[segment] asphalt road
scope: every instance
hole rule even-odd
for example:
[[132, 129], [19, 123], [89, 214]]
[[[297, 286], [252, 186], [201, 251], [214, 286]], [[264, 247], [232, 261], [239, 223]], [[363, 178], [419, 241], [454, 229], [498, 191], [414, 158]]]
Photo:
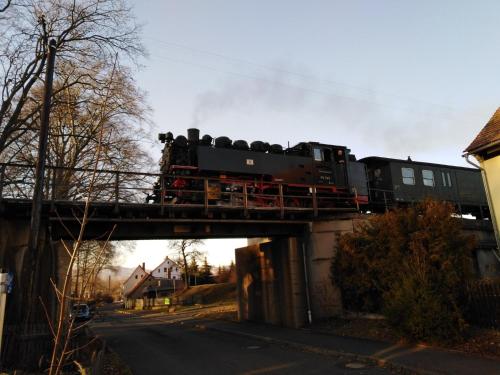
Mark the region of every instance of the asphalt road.
[[[390, 370], [313, 353], [303, 352], [297, 349], [266, 343], [259, 340], [203, 328], [203, 320], [197, 319], [195, 313], [155, 316], [141, 316], [124, 314], [108, 311], [101, 318], [97, 318], [92, 325], [93, 330], [107, 341], [108, 345], [126, 362], [134, 374], [140, 375], [157, 374], [187, 374], [191, 375], [204, 374], [338, 374], [358, 374], [375, 375], [390, 374]], [[363, 368], [350, 368], [359, 365]]]

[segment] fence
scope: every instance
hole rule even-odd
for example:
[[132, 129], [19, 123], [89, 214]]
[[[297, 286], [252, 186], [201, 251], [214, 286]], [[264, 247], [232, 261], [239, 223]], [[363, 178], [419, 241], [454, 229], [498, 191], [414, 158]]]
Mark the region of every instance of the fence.
[[500, 280], [483, 280], [479, 281], [475, 281], [468, 284], [466, 289], [469, 307], [468, 312], [469, 321], [473, 324], [484, 327], [493, 328], [500, 328]]

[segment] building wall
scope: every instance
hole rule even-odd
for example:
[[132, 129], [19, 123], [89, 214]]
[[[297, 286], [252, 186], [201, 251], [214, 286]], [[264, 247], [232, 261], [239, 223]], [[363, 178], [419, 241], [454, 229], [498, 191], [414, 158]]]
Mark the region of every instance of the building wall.
[[491, 204], [493, 209], [492, 215], [494, 214], [495, 217], [494, 224], [496, 223], [497, 244], [500, 240], [498, 237], [500, 234], [500, 156], [495, 157], [487, 160], [482, 161], [482, 166], [485, 171], [487, 179], [488, 188], [490, 195]]
[[171, 279], [180, 280], [181, 278], [181, 269], [177, 263], [167, 258], [159, 265], [151, 271], [152, 275], [157, 278], [167, 279]]
[[138, 266], [133, 272], [130, 277], [126, 280], [123, 286], [123, 294], [124, 296], [128, 294], [141, 280], [146, 274], [146, 273], [142, 267]]

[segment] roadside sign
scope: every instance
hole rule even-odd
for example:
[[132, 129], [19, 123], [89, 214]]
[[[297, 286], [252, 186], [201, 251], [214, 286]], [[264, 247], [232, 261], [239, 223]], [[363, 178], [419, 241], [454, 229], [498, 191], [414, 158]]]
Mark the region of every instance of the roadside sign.
[[6, 291], [9, 295], [12, 292], [14, 284], [14, 276], [13, 272], [8, 272], [6, 279]]

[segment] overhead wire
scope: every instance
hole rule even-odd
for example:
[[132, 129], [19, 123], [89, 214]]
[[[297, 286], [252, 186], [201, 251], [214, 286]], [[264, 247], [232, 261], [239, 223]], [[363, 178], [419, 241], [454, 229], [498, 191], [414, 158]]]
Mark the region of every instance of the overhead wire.
[[[231, 56], [217, 52], [195, 48], [179, 43], [171, 42], [152, 37], [147, 37], [147, 39], [166, 46], [184, 50], [200, 54], [208, 55], [235, 63], [251, 66], [261, 69], [317, 81], [326, 84], [333, 86], [341, 86], [359, 91], [371, 95], [382, 96], [394, 98], [401, 102], [405, 101], [413, 107], [418, 102], [428, 107], [435, 109], [441, 109], [440, 116], [448, 116], [456, 114], [457, 109], [450, 106], [431, 102], [420, 99], [410, 97], [406, 95], [390, 93], [334, 80], [319, 78], [314, 75], [297, 72], [289, 69], [285, 69]], [[254, 76], [237, 72], [229, 71], [184, 60], [167, 57], [155, 54], [153, 58], [164, 59], [176, 63], [194, 66], [203, 69], [210, 70], [229, 75], [237, 75], [246, 78], [261, 80], [269, 83], [278, 84], [322, 95], [335, 96], [368, 103], [390, 108], [397, 108], [397, 109], [414, 113], [423, 113], [423, 111], [413, 110], [392, 104], [385, 104], [378, 101], [374, 101], [369, 99], [318, 90], [291, 84]], [[481, 117], [478, 113], [476, 117]]]
[[[332, 98], [333, 97], [350, 100], [373, 105], [379, 107], [384, 107], [415, 114], [428, 115], [430, 114], [413, 107], [401, 106], [394, 104], [389, 104], [372, 100], [366, 98], [353, 96], [320, 90], [295, 84], [275, 80], [239, 72], [231, 71], [197, 63], [191, 61], [173, 58], [155, 54], [152, 58], [162, 61], [170, 62], [197, 67], [198, 68], [228, 75], [238, 76], [242, 78], [260, 81], [273, 85], [277, 85], [311, 93]], [[433, 113], [433, 116], [448, 117], [454, 114], [449, 112], [447, 113]]]

